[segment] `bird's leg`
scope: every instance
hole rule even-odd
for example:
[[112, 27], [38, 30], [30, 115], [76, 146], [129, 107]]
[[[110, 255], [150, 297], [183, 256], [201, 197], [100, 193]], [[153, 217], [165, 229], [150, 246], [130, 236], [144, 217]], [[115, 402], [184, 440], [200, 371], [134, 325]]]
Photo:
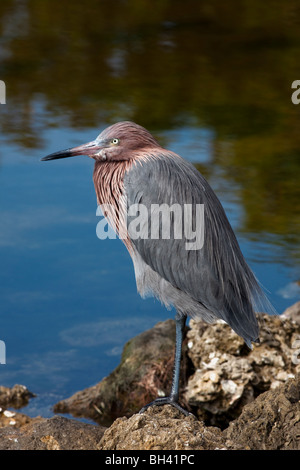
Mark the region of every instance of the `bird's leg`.
[[186, 315], [179, 315], [177, 312], [175, 317], [176, 325], [176, 330], [175, 353], [172, 384], [171, 388], [170, 399], [175, 402], [178, 402], [179, 396], [180, 367], [182, 348], [183, 336], [185, 325], [186, 319]]
[[172, 405], [178, 409], [187, 416], [187, 415], [191, 414], [179, 405], [178, 401], [179, 397], [179, 387], [180, 371], [180, 367], [182, 347], [183, 335], [186, 319], [186, 315], [183, 315], [176, 313], [175, 319], [176, 323], [176, 331], [175, 354], [173, 376], [171, 389], [170, 396], [155, 399], [154, 401], [143, 407], [140, 411], [142, 414], [148, 407], [156, 405], [156, 406], [168, 404]]

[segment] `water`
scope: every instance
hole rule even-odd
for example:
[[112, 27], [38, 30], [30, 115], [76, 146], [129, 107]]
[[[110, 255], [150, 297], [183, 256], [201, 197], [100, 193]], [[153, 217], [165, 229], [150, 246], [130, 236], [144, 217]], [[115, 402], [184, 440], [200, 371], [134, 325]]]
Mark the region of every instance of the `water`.
[[222, 7], [223, 24], [216, 3], [201, 8], [198, 2], [189, 1], [183, 16], [181, 3], [164, 2], [164, 7], [149, 10], [146, 3], [125, 15], [123, 2], [112, 12], [107, 1], [100, 5], [92, 0], [84, 11], [80, 2], [73, 2], [71, 11], [68, 2], [61, 1], [53, 17], [53, 2], [2, 1], [0, 7], [1, 38], [0, 43], [0, 79], [5, 81], [7, 90], [6, 105], [0, 105], [0, 214], [1, 218], [0, 247], [1, 270], [0, 275], [0, 339], [6, 343], [6, 364], [0, 364], [0, 384], [8, 386], [21, 382], [37, 395], [23, 411], [31, 415], [51, 416], [53, 404], [79, 390], [97, 383], [117, 366], [124, 343], [136, 334], [173, 315], [153, 299], [142, 300], [137, 294], [131, 259], [120, 240], [100, 241], [96, 236], [96, 199], [92, 182], [93, 161], [84, 157], [41, 163], [39, 158], [54, 151], [92, 140], [106, 125], [121, 119], [132, 119], [148, 128], [164, 145], [192, 161], [207, 178], [221, 200], [238, 237], [243, 252], [279, 313], [299, 299], [299, 185], [300, 169], [299, 110], [290, 100], [290, 85], [297, 77], [297, 65], [299, 33], [291, 4], [289, 15], [283, 16], [281, 10], [259, 13], [263, 7], [257, 1], [242, 15], [235, 10], [233, 1]]

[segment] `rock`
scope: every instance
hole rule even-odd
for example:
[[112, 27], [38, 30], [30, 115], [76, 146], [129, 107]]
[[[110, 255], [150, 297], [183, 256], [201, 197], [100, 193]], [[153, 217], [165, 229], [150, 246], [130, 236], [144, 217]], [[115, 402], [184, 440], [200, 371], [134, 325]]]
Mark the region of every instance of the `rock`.
[[211, 450], [218, 449], [239, 450], [243, 449], [256, 450], [278, 450], [283, 449], [300, 450], [300, 379], [298, 374], [295, 379], [290, 379], [274, 390], [272, 389], [262, 394], [251, 403], [245, 406], [239, 418], [231, 422], [227, 429], [222, 430], [216, 427], [208, 426], [191, 415], [187, 417], [169, 405], [149, 408], [142, 414], [136, 414], [128, 418], [124, 417], [116, 419], [109, 429], [58, 416], [49, 419], [39, 418], [30, 419], [30, 422], [18, 428], [14, 426], [8, 426], [0, 429], [0, 450], [130, 450]]
[[[136, 337], [125, 346], [121, 365], [97, 385], [77, 394], [64, 402], [76, 413], [85, 413], [110, 420], [122, 412], [124, 416], [115, 420], [108, 430], [99, 426], [57, 416], [50, 419], [40, 418], [30, 418], [20, 413], [1, 409], [0, 416], [0, 449], [63, 449], [142, 450], [259, 449], [300, 449], [300, 324], [285, 317], [261, 315], [261, 343], [249, 351], [241, 339], [225, 324], [220, 322], [210, 325], [191, 321], [183, 352], [183, 376], [188, 378], [184, 392], [185, 404], [198, 416], [185, 416], [171, 406], [149, 407], [144, 414], [134, 414], [134, 410], [140, 408], [156, 396], [169, 390], [173, 364], [175, 329], [173, 321], [161, 322], [154, 328]], [[2, 388], [5, 404], [10, 393]]]
[[235, 334], [229, 326], [222, 322], [209, 325], [191, 320], [190, 329], [187, 334], [188, 354], [196, 370], [189, 378], [185, 394], [185, 398], [193, 412], [205, 420], [206, 424], [217, 425], [223, 428], [227, 427], [230, 421], [238, 417], [246, 404], [251, 402], [261, 393], [271, 388], [275, 388], [300, 372], [300, 359], [296, 356], [300, 351], [300, 330], [300, 325], [288, 319], [277, 316], [260, 315], [261, 324], [260, 344], [254, 345], [252, 351], [245, 345], [242, 339]]
[[228, 428], [222, 431], [218, 428], [205, 426], [204, 421], [199, 421], [192, 415], [186, 417], [177, 410], [168, 405], [161, 407], [154, 407], [147, 409], [145, 413], [133, 415], [129, 418], [118, 418], [104, 434], [98, 446], [101, 450], [201, 450], [278, 450], [282, 449], [300, 450], [300, 379], [298, 375], [295, 379], [290, 379], [275, 390], [270, 390], [262, 394], [251, 403], [245, 406], [239, 418], [231, 422]]
[[[54, 408], [55, 413], [67, 413], [79, 417], [89, 418], [102, 425], [109, 425], [119, 416], [130, 416], [141, 409], [144, 405], [152, 401], [158, 396], [165, 396], [169, 391], [172, 377], [175, 343], [175, 323], [172, 319], [158, 323], [155, 327], [140, 334], [127, 343], [124, 348], [120, 365], [107, 377], [96, 385], [76, 393], [71, 397], [57, 403]], [[184, 359], [182, 370], [183, 377], [186, 369]]]
[[270, 390], [262, 394], [254, 401], [246, 406], [243, 410], [239, 418], [231, 422], [228, 428], [222, 433], [226, 441], [225, 445], [229, 449], [274, 450], [300, 450], [300, 378], [299, 375], [295, 379], [291, 379], [274, 390]]
[[32, 393], [23, 385], [16, 384], [12, 388], [0, 386], [0, 407], [12, 407], [18, 409], [27, 405], [29, 401], [29, 399], [34, 397], [35, 395]]
[[282, 316], [283, 318], [287, 318], [293, 320], [298, 323], [300, 323], [300, 301], [299, 301], [286, 309], [283, 313]]
[[6, 427], [10, 427], [19, 428], [36, 420], [43, 419], [39, 417], [35, 418], [31, 418], [25, 414], [1, 408], [0, 411], [0, 428]]
[[[226, 428], [231, 421], [239, 416], [244, 406], [252, 401], [260, 394], [283, 383], [300, 371], [300, 324], [284, 317], [264, 315], [260, 315], [261, 329], [260, 337], [261, 342], [250, 350], [243, 341], [228, 325], [220, 321], [211, 325], [191, 320], [184, 345], [181, 373], [183, 381], [181, 396], [183, 406], [205, 421], [206, 425]], [[97, 423], [108, 426], [118, 417], [123, 416], [129, 417], [155, 398], [169, 393], [171, 383], [175, 343], [175, 321], [170, 320], [156, 324], [154, 328], [143, 333], [134, 338], [125, 345], [121, 363], [112, 373], [98, 384], [79, 392], [55, 405], [54, 411], [93, 419]]]
[[178, 450], [210, 450], [223, 447], [225, 442], [220, 429], [206, 427], [203, 422], [199, 421], [192, 415], [187, 417], [170, 405], [166, 405], [162, 407], [151, 407], [141, 414], [136, 414], [129, 418], [118, 418], [104, 434], [99, 446], [100, 450]]
[[83, 423], [75, 420], [57, 416], [47, 419], [43, 418], [30, 420], [29, 424], [25, 425], [20, 428], [12, 427], [8, 427], [0, 429], [0, 450], [90, 450], [97, 449], [99, 443], [103, 435], [104, 429], [100, 426]]
[[82, 423], [77, 421], [57, 416], [47, 419], [40, 417], [32, 418], [24, 414], [3, 408], [8, 407], [17, 409], [22, 406], [25, 406], [30, 398], [35, 396], [23, 385], [16, 385], [11, 388], [0, 386], [0, 450], [58, 450], [81, 449], [92, 449], [96, 448], [102, 436], [105, 429], [99, 426]]

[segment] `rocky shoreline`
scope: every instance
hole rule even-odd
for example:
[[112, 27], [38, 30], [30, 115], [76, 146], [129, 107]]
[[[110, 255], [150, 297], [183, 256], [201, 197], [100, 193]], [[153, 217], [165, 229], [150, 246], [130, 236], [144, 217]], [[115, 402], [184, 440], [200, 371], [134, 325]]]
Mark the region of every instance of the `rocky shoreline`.
[[53, 411], [93, 420], [95, 424], [88, 424], [76, 419], [56, 415], [51, 418], [36, 417], [32, 418], [11, 409], [16, 409], [33, 396], [24, 386], [17, 385], [11, 389], [0, 387], [0, 450], [69, 450], [73, 449], [108, 450], [211, 450], [218, 449], [239, 450], [243, 449], [258, 450], [300, 449], [300, 301], [280, 316], [260, 315], [261, 329], [261, 342], [250, 351], [241, 339], [222, 321], [212, 325], [191, 321], [184, 341], [181, 393], [182, 403], [192, 414], [186, 417], [171, 406], [149, 408], [144, 414], [138, 414], [139, 409], [158, 395], [162, 396], [168, 392], [172, 373], [175, 327], [172, 319], [159, 323], [153, 328], [135, 337], [125, 345], [120, 365], [108, 376], [96, 385], [79, 392], [55, 405]]

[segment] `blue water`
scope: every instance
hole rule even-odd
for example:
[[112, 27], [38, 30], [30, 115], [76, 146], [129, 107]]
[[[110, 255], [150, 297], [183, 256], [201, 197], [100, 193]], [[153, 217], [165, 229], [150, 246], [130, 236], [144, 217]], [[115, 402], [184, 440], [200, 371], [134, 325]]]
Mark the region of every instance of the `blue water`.
[[[24, 384], [37, 395], [23, 411], [32, 416], [38, 415], [51, 416], [51, 408], [57, 401], [98, 382], [118, 365], [124, 343], [136, 334], [173, 315], [153, 299], [142, 300], [137, 294], [131, 258], [120, 240], [99, 240], [96, 236], [96, 226], [99, 220], [96, 214], [96, 199], [92, 182], [93, 160], [83, 157], [40, 163], [41, 157], [57, 150], [92, 140], [105, 127], [105, 123], [99, 123], [99, 129], [75, 130], [63, 127], [43, 130], [40, 148], [28, 150], [1, 137], [0, 170], [0, 215], [1, 219], [0, 248], [1, 269], [0, 276], [1, 320], [0, 339], [6, 343], [6, 365], [0, 365], [0, 385], [12, 386], [16, 383]], [[218, 194], [236, 231], [244, 254], [255, 273], [266, 289], [277, 310], [281, 312], [299, 298], [299, 291], [287, 288], [296, 281], [296, 272], [291, 262], [287, 263], [281, 247], [271, 242], [269, 236], [253, 239], [252, 234], [239, 233], [239, 225], [243, 212], [231, 189], [226, 187], [216, 169], [210, 180]], [[193, 162], [209, 163], [211, 131], [188, 126], [176, 131], [162, 131], [160, 136], [167, 141], [169, 148], [189, 157]], [[201, 146], [188, 147], [197, 134], [201, 136]]]

